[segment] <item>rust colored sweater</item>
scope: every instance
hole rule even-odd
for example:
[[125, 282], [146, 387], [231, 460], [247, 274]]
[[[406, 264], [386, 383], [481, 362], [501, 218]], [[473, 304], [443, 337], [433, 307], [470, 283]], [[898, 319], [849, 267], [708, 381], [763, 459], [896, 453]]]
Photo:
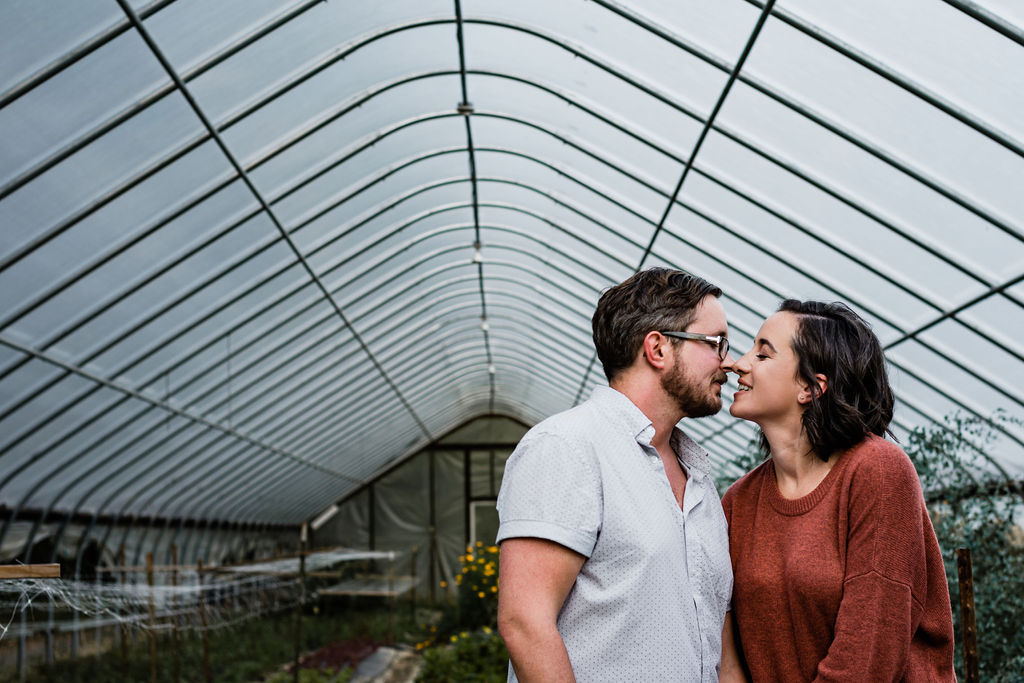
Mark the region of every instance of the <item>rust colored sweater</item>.
[[722, 500], [729, 523], [730, 548], [735, 578], [732, 604], [741, 650], [754, 681], [955, 681], [951, 606], [941, 555], [915, 470], [907, 455], [897, 446], [874, 435], [841, 455], [820, 485], [808, 495], [792, 500], [781, 497], [770, 458], [732, 485]]

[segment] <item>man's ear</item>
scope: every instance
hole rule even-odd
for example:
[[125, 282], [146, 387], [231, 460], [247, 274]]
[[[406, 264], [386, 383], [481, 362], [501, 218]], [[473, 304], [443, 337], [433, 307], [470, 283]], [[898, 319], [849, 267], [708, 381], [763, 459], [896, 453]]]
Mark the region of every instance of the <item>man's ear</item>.
[[645, 360], [653, 367], [657, 369], [663, 369], [666, 364], [666, 347], [671, 343], [668, 338], [656, 331], [651, 331], [644, 337], [642, 350]]
[[[807, 384], [803, 384], [798, 395], [798, 402], [801, 404], [810, 404], [812, 397], [812, 386]], [[818, 372], [815, 377], [817, 388], [816, 395], [821, 396], [826, 392], [828, 387], [828, 380], [826, 376]]]

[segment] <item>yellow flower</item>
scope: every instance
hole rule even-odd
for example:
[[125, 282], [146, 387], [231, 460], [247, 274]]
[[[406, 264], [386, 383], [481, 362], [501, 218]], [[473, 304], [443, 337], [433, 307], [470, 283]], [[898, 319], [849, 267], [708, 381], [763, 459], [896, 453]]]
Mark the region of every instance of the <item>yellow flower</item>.
[[445, 588], [447, 587], [447, 582], [445, 581], [441, 581], [440, 583], [440, 587]]
[[482, 629], [483, 632], [488, 635], [492, 633], [492, 629], [491, 628], [487, 626], [483, 626]]
[[496, 593], [498, 591], [498, 587], [496, 585], [491, 587], [491, 591], [492, 593]]
[[484, 546], [483, 545], [482, 541], [477, 541], [476, 543], [476, 547], [480, 548], [480, 547]]
[[497, 545], [492, 545], [487, 548], [488, 553], [498, 553], [499, 549]]
[[452, 635], [450, 639], [451, 642], [457, 642], [458, 638], [458, 636], [454, 635]]
[[470, 562], [474, 561], [474, 556], [471, 554], [467, 554], [466, 557], [466, 561]]
[[424, 646], [424, 644], [422, 643], [416, 643], [415, 648], [417, 650], [422, 650]]
[[465, 631], [464, 631], [459, 634], [462, 638], [464, 638], [468, 637], [468, 633]]
[[431, 625], [430, 630], [432, 633], [437, 631], [437, 627], [436, 626], [432, 626]]

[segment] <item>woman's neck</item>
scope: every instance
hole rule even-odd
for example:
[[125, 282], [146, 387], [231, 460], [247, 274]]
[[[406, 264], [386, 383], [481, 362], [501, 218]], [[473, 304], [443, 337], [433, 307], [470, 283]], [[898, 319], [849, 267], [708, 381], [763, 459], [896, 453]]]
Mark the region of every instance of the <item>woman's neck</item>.
[[812, 492], [824, 479], [837, 460], [839, 454], [834, 454], [824, 461], [813, 451], [802, 424], [798, 425], [770, 426], [762, 428], [769, 445], [770, 452], [774, 465], [776, 481], [780, 495], [788, 499], [800, 498]]

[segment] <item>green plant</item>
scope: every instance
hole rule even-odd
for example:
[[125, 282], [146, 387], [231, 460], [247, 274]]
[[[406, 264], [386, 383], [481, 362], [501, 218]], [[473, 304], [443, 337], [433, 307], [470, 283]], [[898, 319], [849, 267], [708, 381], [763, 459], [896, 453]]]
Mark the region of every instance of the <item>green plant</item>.
[[448, 644], [434, 647], [424, 650], [424, 664], [416, 680], [420, 683], [447, 683], [454, 681], [473, 683], [500, 683], [506, 680], [508, 667], [508, 653], [503, 641], [497, 633], [489, 627], [484, 627], [479, 632], [468, 632], [452, 635]]
[[986, 456], [998, 444], [1001, 427], [1017, 422], [998, 412], [990, 420], [954, 413], [945, 419], [944, 424], [919, 428], [910, 434], [905, 447], [920, 476], [944, 559], [953, 607], [954, 627], [958, 645], [955, 655], [957, 670], [963, 672], [961, 613], [956, 548], [971, 547], [980, 674], [983, 680], [1024, 681], [1024, 550], [1020, 527], [1013, 523], [1023, 501], [1019, 487]]
[[[312, 669], [300, 669], [299, 674], [299, 683], [347, 683], [352, 677], [354, 673], [353, 669], [346, 667], [340, 671], [333, 669], [320, 670]], [[294, 679], [293, 673], [289, 671], [277, 673], [267, 680], [266, 683], [292, 683]]]

